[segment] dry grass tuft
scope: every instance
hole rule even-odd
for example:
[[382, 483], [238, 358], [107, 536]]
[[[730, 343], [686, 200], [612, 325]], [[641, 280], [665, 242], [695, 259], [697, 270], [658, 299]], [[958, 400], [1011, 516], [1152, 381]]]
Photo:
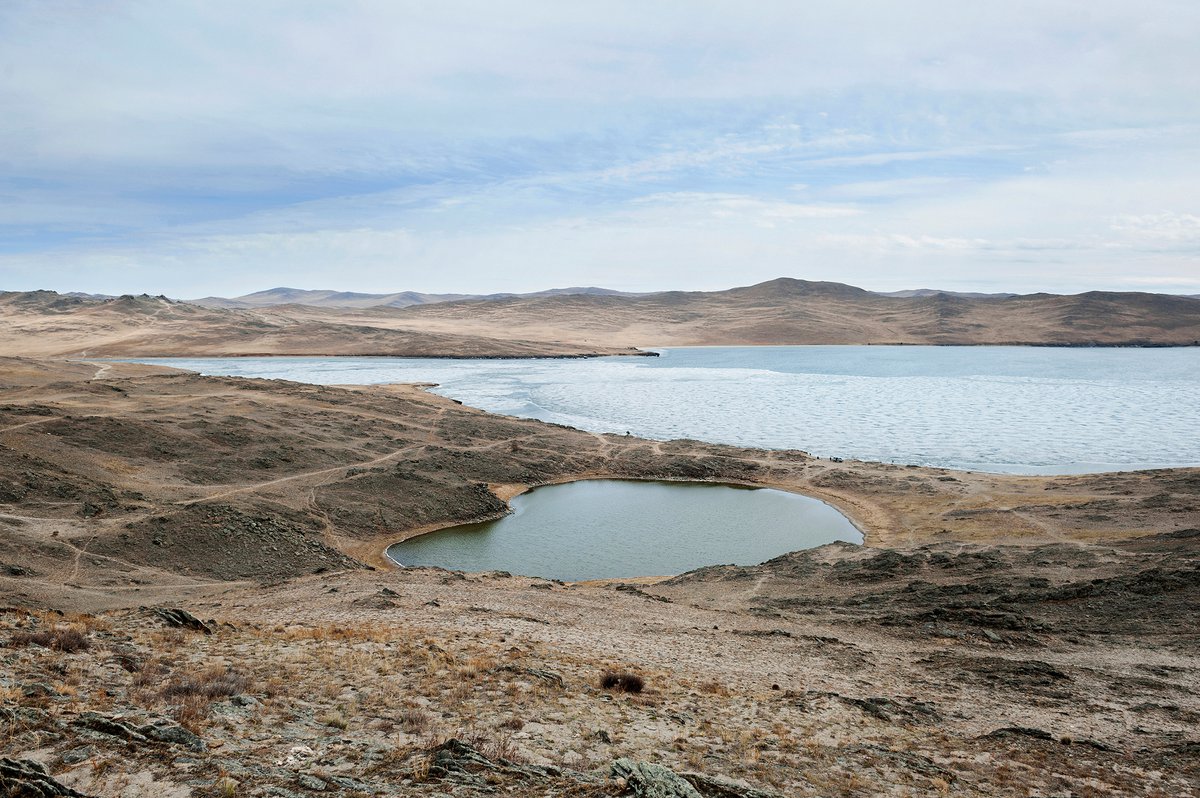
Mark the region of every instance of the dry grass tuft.
[[431, 726], [433, 719], [429, 712], [419, 708], [408, 708], [401, 712], [399, 719], [402, 727], [409, 733], [418, 734], [426, 732]]
[[249, 678], [223, 667], [217, 666], [195, 674], [185, 674], [174, 678], [163, 688], [162, 693], [165, 698], [172, 698], [194, 696], [209, 699], [227, 697], [246, 692], [250, 683]]
[[349, 726], [349, 721], [344, 712], [340, 710], [332, 710], [318, 716], [316, 720], [326, 726], [340, 730], [346, 730]]
[[72, 653], [89, 649], [90, 644], [84, 628], [72, 625], [28, 632], [16, 632], [9, 643], [14, 647], [22, 647], [30, 645], [35, 645], [66, 653]]
[[638, 694], [642, 692], [645, 686], [644, 679], [638, 675], [627, 672], [606, 671], [601, 678], [600, 685], [602, 689], [619, 691], [634, 694]]

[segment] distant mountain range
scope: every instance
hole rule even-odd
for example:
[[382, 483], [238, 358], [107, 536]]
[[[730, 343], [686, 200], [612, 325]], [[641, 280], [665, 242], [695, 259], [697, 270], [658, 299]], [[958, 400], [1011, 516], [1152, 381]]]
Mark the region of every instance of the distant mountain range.
[[[661, 292], [628, 292], [596, 287], [572, 287], [525, 293], [463, 294], [436, 294], [408, 291], [385, 294], [379, 294], [324, 290], [313, 290], [279, 287], [231, 298], [211, 296], [185, 301], [206, 307], [223, 308], [245, 308], [266, 307], [292, 304], [331, 308], [404, 307], [465, 300], [491, 300], [581, 295], [594, 296], [650, 296]], [[904, 298], [933, 296], [938, 294], [966, 298], [1001, 298], [1018, 296], [1014, 293], [994, 293], [960, 292], [926, 288], [887, 292], [869, 292], [880, 296]], [[97, 298], [97, 295], [78, 295]]]
[[278, 287], [233, 298], [207, 297], [187, 301], [192, 304], [216, 308], [258, 308], [291, 304], [333, 308], [404, 307], [461, 300], [502, 299], [518, 297], [539, 297], [565, 295], [631, 296], [636, 294], [595, 287], [573, 287], [522, 294], [506, 293], [479, 295], [457, 294], [435, 294], [407, 291], [385, 294], [376, 294], [326, 290], [312, 290]]
[[886, 295], [839, 283], [781, 278], [750, 286], [712, 292], [684, 291], [632, 294], [593, 288], [572, 288], [526, 294], [473, 297], [404, 293], [383, 295], [280, 289], [222, 301], [240, 306], [208, 306], [143, 295], [110, 298], [40, 291], [0, 293], [0, 353], [33, 356], [268, 355], [375, 355], [461, 357], [563, 357], [634, 352], [633, 348], [711, 345], [891, 344], [1105, 346], [1200, 346], [1200, 301], [1193, 297], [1135, 292], [1089, 292], [1072, 295], [963, 294], [922, 289]]
[[608, 345], [651, 346], [854, 344], [998, 345], [1009, 344], [1088, 346], [1189, 345], [1200, 343], [1200, 302], [1191, 297], [1135, 292], [1088, 292], [1072, 295], [1039, 294], [970, 296], [947, 292], [912, 291], [893, 297], [840, 283], [781, 278], [750, 286], [712, 292], [667, 292], [631, 297], [591, 296], [522, 297], [489, 301], [459, 301], [416, 306], [399, 311], [407, 328], [495, 337], [516, 330], [540, 340], [601, 341]]
[[[335, 308], [363, 308], [384, 307], [401, 308], [421, 305], [468, 300], [492, 300], [581, 295], [638, 297], [671, 292], [627, 292], [597, 287], [571, 287], [524, 293], [462, 294], [452, 293], [428, 293], [409, 291], [381, 294], [344, 291], [277, 287], [235, 297], [212, 296], [180, 301], [211, 308], [245, 309], [295, 305]], [[994, 299], [1021, 296], [1013, 292], [966, 292], [924, 288], [886, 292], [867, 291], [881, 297], [909, 298], [942, 295], [952, 297], [974, 299]], [[117, 295], [76, 292], [66, 292], [60, 296], [95, 300], [116, 299]], [[1200, 294], [1183, 295], [1191, 299], [1200, 299]]]

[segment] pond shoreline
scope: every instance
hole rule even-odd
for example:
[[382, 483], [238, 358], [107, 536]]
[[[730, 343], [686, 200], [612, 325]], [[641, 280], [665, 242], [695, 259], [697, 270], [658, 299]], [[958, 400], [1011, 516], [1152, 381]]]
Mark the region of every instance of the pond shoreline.
[[838, 541], [862, 544], [863, 533], [833, 505], [800, 493], [761, 486], [696, 480], [616, 479], [573, 480], [518, 493], [509, 500], [511, 511], [489, 521], [454, 525], [408, 537], [389, 546], [384, 555], [404, 567], [434, 566], [467, 572], [502, 571], [574, 582], [680, 573], [717, 564], [755, 565], [777, 556]]

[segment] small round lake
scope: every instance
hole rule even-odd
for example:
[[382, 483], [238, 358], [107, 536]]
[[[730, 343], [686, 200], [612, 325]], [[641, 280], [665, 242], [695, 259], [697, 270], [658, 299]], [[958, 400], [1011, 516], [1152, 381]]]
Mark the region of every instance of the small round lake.
[[513, 513], [495, 521], [446, 528], [392, 545], [388, 557], [405, 566], [434, 566], [463, 571], [503, 570], [518, 574], [573, 581], [677, 574], [707, 565], [724, 564], [753, 565], [785, 553], [837, 541], [862, 543], [862, 535], [841, 512], [816, 499], [770, 489], [752, 489], [708, 484], [601, 480], [592, 480], [542, 487], [511, 500]]

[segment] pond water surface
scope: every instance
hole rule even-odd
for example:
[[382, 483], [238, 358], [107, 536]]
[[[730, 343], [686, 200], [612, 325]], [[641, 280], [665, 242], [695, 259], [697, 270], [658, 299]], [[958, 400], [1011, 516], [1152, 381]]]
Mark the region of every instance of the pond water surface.
[[404, 566], [435, 566], [464, 571], [502, 570], [517, 574], [573, 581], [593, 579], [676, 574], [707, 565], [724, 564], [753, 565], [794, 550], [809, 548], [835, 541], [862, 543], [862, 534], [836, 509], [816, 499], [769, 489], [752, 489], [708, 484], [590, 480], [539, 488], [510, 501], [514, 513], [496, 521], [446, 528], [390, 546], [388, 556]]

